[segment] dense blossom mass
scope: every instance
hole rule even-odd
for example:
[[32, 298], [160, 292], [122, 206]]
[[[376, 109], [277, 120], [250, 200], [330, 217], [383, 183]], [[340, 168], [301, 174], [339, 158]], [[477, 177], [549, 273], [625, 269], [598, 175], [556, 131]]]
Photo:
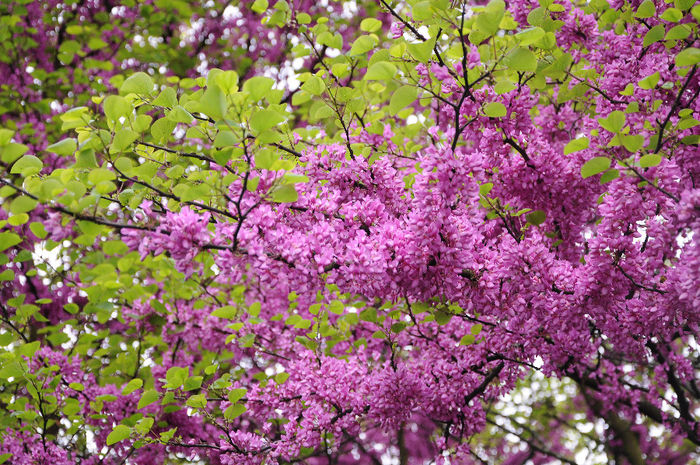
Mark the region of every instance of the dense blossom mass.
[[0, 463], [63, 465], [201, 463], [216, 465], [351, 464], [688, 464], [700, 461], [700, 355], [697, 338], [700, 322], [700, 31], [700, 8], [691, 0], [578, 0], [313, 2], [305, 0], [237, 2], [8, 0], [0, 8]]

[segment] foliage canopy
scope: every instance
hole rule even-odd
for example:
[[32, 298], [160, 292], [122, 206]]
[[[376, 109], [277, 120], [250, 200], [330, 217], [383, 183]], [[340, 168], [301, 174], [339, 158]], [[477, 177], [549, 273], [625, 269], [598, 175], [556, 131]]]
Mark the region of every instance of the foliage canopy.
[[175, 0], [111, 1], [8, 0], [0, 4], [0, 179], [0, 463], [25, 464], [357, 464], [692, 463], [700, 458], [700, 357], [696, 338], [700, 321], [700, 155], [699, 7], [691, 0], [569, 0], [360, 2]]

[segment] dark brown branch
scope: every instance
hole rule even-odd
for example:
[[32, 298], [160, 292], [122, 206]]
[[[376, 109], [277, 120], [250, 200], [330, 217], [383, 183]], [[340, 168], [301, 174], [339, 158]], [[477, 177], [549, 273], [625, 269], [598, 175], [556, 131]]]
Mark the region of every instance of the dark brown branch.
[[463, 398], [465, 402], [465, 406], [468, 406], [471, 400], [477, 396], [483, 393], [491, 382], [498, 376], [504, 367], [504, 363], [501, 362], [489, 372], [480, 385]]
[[[96, 217], [86, 215], [66, 209], [66, 208], [59, 205], [47, 204], [41, 204], [46, 207], [68, 215], [76, 219], [90, 222], [119, 229], [153, 230], [151, 227], [132, 224], [122, 224]], [[37, 201], [40, 201], [38, 197], [17, 186], [8, 180], [0, 179], [0, 183], [4, 184], [29, 197]]]
[[662, 147], [663, 141], [663, 136], [666, 126], [670, 120], [670, 119], [679, 107], [683, 94], [688, 87], [697, 69], [697, 65], [695, 65], [688, 74], [687, 78], [677, 96], [669, 112], [664, 120], [660, 125], [657, 143], [655, 149], [653, 153], [658, 153]]

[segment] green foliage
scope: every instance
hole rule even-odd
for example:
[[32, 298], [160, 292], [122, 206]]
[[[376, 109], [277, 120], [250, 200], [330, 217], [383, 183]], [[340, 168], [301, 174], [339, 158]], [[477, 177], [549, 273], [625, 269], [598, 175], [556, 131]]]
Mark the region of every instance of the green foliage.
[[700, 62], [700, 49], [696, 48], [686, 48], [677, 55], [675, 61], [677, 66], [693, 66]]
[[611, 162], [610, 158], [604, 157], [594, 157], [586, 162], [581, 169], [581, 174], [584, 179], [601, 173], [605, 171], [610, 168]]
[[590, 141], [586, 136], [571, 140], [564, 148], [564, 154], [567, 155], [571, 153], [583, 150], [589, 147]]
[[43, 166], [43, 162], [35, 156], [31, 155], [25, 155], [14, 163], [10, 171], [13, 174], [20, 174], [26, 177], [28, 177], [38, 173], [42, 170]]
[[415, 102], [418, 96], [419, 90], [415, 87], [406, 85], [398, 88], [392, 95], [389, 106], [389, 110], [392, 115], [396, 115], [399, 111]]
[[148, 95], [154, 90], [154, 84], [152, 78], [144, 72], [137, 72], [126, 79], [119, 88], [120, 92], [125, 94], [132, 93], [143, 95]]
[[505, 105], [499, 102], [489, 102], [484, 109], [485, 115], [491, 117], [502, 117], [506, 115], [507, 111]]
[[131, 434], [131, 430], [128, 426], [122, 425], [117, 425], [109, 434], [106, 441], [107, 445], [112, 445], [121, 441], [128, 438]]

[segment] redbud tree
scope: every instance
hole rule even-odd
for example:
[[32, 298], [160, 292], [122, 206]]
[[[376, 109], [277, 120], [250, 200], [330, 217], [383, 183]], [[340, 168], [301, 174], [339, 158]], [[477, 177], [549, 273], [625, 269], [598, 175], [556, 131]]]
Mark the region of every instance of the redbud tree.
[[685, 464], [700, 461], [700, 354], [697, 337], [700, 320], [700, 71], [699, 7], [691, 0], [334, 1], [8, 0], [0, 6], [0, 462], [11, 464], [210, 464], [214, 465], [353, 464]]

